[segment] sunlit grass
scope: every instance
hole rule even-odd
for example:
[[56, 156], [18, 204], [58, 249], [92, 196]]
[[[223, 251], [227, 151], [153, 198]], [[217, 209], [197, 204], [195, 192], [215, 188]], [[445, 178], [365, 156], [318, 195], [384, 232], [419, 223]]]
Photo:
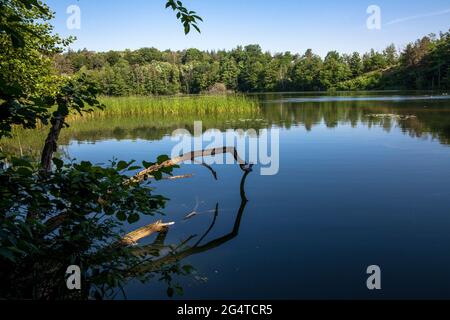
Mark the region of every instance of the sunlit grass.
[[[195, 121], [203, 121], [205, 128], [213, 128], [226, 129], [233, 126], [233, 122], [243, 126], [242, 119], [255, 119], [259, 117], [261, 111], [256, 100], [242, 95], [225, 95], [223, 96], [190, 96], [168, 97], [101, 97], [100, 101], [105, 105], [105, 110], [97, 110], [82, 115], [72, 114], [66, 119], [70, 126], [62, 130], [59, 141], [59, 145], [66, 145], [73, 140], [93, 141], [108, 137], [114, 137], [118, 139], [134, 138], [158, 139], [178, 128], [191, 128]], [[30, 155], [37, 158], [40, 154], [50, 127], [39, 124], [37, 129], [32, 130], [14, 127], [12, 139], [3, 139], [0, 143], [0, 149], [16, 155]], [[258, 123], [251, 124], [257, 127]]]
[[[256, 100], [242, 95], [228, 95], [212, 96], [207, 95], [203, 96], [187, 96], [165, 97], [144, 97], [140, 96], [122, 97], [102, 97], [98, 100], [105, 105], [105, 110], [95, 110], [88, 114], [83, 115], [83, 119], [117, 116], [141, 116], [146, 115], [169, 116], [200, 116], [204, 115], [233, 114], [250, 115], [258, 112], [258, 105]], [[81, 115], [71, 115], [68, 121], [81, 118]]]

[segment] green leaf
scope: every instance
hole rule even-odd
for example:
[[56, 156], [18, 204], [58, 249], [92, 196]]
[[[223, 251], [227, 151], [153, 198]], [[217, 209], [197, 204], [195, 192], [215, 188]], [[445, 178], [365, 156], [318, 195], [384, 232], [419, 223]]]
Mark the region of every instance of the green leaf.
[[128, 163], [124, 161], [119, 161], [117, 165], [117, 170], [121, 171], [127, 168], [128, 167]]
[[129, 171], [133, 171], [141, 169], [141, 167], [139, 166], [132, 166], [127, 169]]
[[196, 29], [198, 33], [201, 33], [201, 31], [199, 27], [195, 24], [192, 24], [192, 26]]
[[13, 262], [17, 261], [16, 260], [15, 256], [12, 251], [7, 249], [8, 248], [0, 248], [0, 256], [1, 256]]
[[155, 163], [144, 161], [142, 163], [145, 169], [146, 167], [146, 169], [154, 165]]
[[21, 167], [18, 170], [17, 168], [17, 173], [21, 175], [22, 176], [28, 176], [28, 177], [32, 175], [33, 173], [29, 168]]
[[130, 214], [128, 217], [127, 222], [128, 220], [128, 223], [132, 224], [138, 221], [139, 221], [140, 218], [138, 214]]
[[157, 162], [159, 164], [160, 164], [166, 161], [170, 160], [170, 157], [166, 155], [160, 155], [159, 157], [158, 155]]
[[156, 172], [154, 172], [153, 175], [155, 179], [156, 180], [158, 181], [162, 179], [162, 172], [158, 171]]
[[33, 168], [32, 164], [28, 161], [22, 158], [17, 158], [13, 157], [11, 160], [13, 166], [18, 167], [24, 167]]
[[116, 215], [117, 219], [121, 221], [126, 221], [127, 219], [126, 214], [123, 212], [118, 212]]
[[64, 163], [61, 159], [57, 158], [53, 158], [52, 160], [54, 164], [58, 170], [62, 168], [64, 164]]

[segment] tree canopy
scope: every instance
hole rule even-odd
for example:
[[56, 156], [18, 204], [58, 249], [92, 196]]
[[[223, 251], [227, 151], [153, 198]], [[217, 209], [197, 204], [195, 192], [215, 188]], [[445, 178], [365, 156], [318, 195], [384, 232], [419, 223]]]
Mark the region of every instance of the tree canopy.
[[182, 93], [186, 94], [206, 92], [218, 83], [224, 84], [228, 90], [243, 92], [286, 91], [309, 91], [338, 89], [343, 90], [374, 89], [449, 89], [449, 33], [441, 33], [439, 37], [432, 35], [423, 38], [399, 51], [394, 45], [390, 45], [380, 52], [374, 50], [364, 53], [341, 54], [333, 50], [323, 58], [309, 49], [303, 54], [263, 52], [259, 45], [240, 46], [231, 50], [203, 51], [193, 48], [181, 51], [161, 50], [154, 48], [144, 48], [133, 51], [92, 52], [86, 49], [55, 55], [55, 61], [58, 71], [64, 74], [77, 74], [84, 73], [96, 81], [103, 95], [157, 95]]

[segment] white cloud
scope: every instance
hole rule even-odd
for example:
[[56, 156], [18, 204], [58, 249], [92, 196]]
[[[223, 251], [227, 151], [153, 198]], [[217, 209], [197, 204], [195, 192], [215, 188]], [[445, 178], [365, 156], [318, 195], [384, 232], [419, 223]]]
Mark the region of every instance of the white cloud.
[[431, 17], [448, 14], [450, 13], [450, 9], [440, 11], [426, 14], [424, 14], [418, 15], [400, 18], [399, 19], [395, 19], [385, 24], [387, 25], [391, 25], [400, 23], [412, 20], [415, 20], [423, 18]]

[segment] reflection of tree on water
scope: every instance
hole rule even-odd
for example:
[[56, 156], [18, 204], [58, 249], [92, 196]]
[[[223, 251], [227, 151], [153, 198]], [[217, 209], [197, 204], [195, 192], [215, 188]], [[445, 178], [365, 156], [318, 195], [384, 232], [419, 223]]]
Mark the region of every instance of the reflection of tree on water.
[[[151, 261], [142, 265], [137, 268], [137, 272], [156, 272], [166, 266], [180, 261], [192, 255], [209, 251], [222, 245], [232, 240], [238, 235], [241, 221], [246, 205], [248, 201], [246, 197], [245, 188], [245, 182], [250, 171], [245, 171], [240, 184], [241, 203], [236, 216], [232, 231], [226, 235], [219, 237], [204, 244], [202, 242], [214, 227], [219, 213], [219, 204], [216, 204], [213, 219], [210, 226], [207, 229], [192, 246], [187, 245], [192, 241], [196, 240], [197, 236], [191, 236], [185, 241], [173, 252], [153, 261]], [[138, 253], [147, 252], [159, 253], [163, 247], [164, 241], [168, 231], [167, 229], [157, 235], [158, 236], [153, 244], [141, 247], [135, 249]]]
[[[181, 264], [184, 259], [192, 255], [209, 251], [233, 239], [238, 235], [241, 219], [248, 201], [245, 192], [245, 186], [246, 178], [252, 170], [253, 165], [247, 163], [239, 157], [237, 150], [233, 147], [223, 147], [192, 152], [180, 156], [152, 166], [135, 175], [130, 181], [141, 180], [151, 176], [154, 171], [166, 166], [172, 166], [190, 159], [191, 161], [199, 157], [213, 156], [217, 154], [228, 153], [232, 155], [243, 172], [240, 184], [240, 194], [241, 202], [232, 231], [228, 234], [210, 241], [205, 244], [201, 244], [210, 232], [214, 228], [219, 211], [219, 204], [216, 204], [212, 223], [198, 240], [196, 235], [192, 235], [177, 245], [164, 245], [168, 234], [171, 223], [164, 224], [160, 221], [128, 233], [119, 242], [107, 249], [107, 251], [113, 251], [119, 248], [125, 247], [129, 248], [134, 256], [138, 257], [137, 263], [133, 265], [127, 264], [120, 273], [124, 281], [113, 286], [109, 283], [95, 283], [93, 287], [88, 289], [87, 293], [101, 298], [109, 298], [116, 293], [115, 287], [121, 288], [124, 295], [123, 287], [128, 280], [137, 278], [145, 281], [157, 276], [168, 285], [168, 295], [172, 296], [176, 290], [179, 294], [184, 290], [179, 286], [173, 284], [172, 278], [176, 275], [188, 275], [195, 269], [189, 265], [182, 266]], [[156, 233], [158, 234], [152, 244], [139, 246], [137, 242], [147, 237]], [[217, 179], [217, 175], [213, 168], [205, 164], [208, 170], [210, 170], [214, 178]]]
[[[210, 115], [202, 117], [204, 130], [215, 128], [223, 131], [229, 129], [263, 129], [275, 125], [287, 128], [302, 125], [308, 130], [312, 130], [316, 125], [324, 125], [329, 128], [333, 128], [343, 125], [350, 125], [355, 127], [361, 124], [368, 127], [380, 127], [388, 132], [397, 126], [405, 133], [413, 137], [430, 137], [438, 140], [444, 144], [450, 144], [450, 100], [426, 100], [388, 101], [336, 101], [267, 103], [268, 100], [278, 97], [269, 95], [264, 97], [260, 106], [260, 111], [253, 116], [234, 114], [230, 114], [225, 117]], [[196, 118], [183, 118], [175, 119], [167, 117], [153, 118], [138, 117], [134, 118], [116, 118], [99, 119], [92, 121], [80, 121], [72, 123], [61, 135], [61, 145], [67, 145], [72, 141], [80, 141], [93, 143], [107, 139], [128, 140], [142, 139], [149, 140], [159, 140], [170, 134], [176, 129], [184, 128], [193, 133], [193, 125]], [[15, 154], [24, 153], [37, 156], [41, 149], [47, 129], [28, 131], [15, 131], [16, 139], [2, 141], [1, 148]], [[403, 119], [377, 118], [369, 116], [372, 114], [393, 114], [405, 116], [414, 114], [415, 118]]]
[[[433, 101], [429, 100], [407, 101], [348, 101], [310, 102], [296, 103], [292, 102], [280, 103], [271, 103], [262, 109], [262, 117], [270, 120], [270, 124], [275, 124], [287, 128], [294, 126], [303, 125], [308, 131], [313, 130], [314, 126], [322, 124], [329, 128], [335, 128], [341, 125], [349, 125], [355, 127], [361, 124], [368, 127], [380, 127], [388, 132], [396, 126], [412, 137], [430, 137], [438, 140], [444, 144], [450, 144], [450, 100]], [[377, 117], [370, 117], [374, 114], [392, 114], [401, 116], [401, 118]], [[411, 114], [416, 117], [408, 118]]]
[[[189, 237], [176, 246], [170, 245], [165, 245], [166, 238], [169, 232], [169, 228], [165, 227], [158, 231], [155, 239], [153, 243], [146, 245], [133, 247], [133, 252], [137, 255], [144, 257], [150, 256], [152, 258], [127, 271], [127, 277], [132, 278], [140, 278], [147, 276], [152, 276], [159, 275], [161, 280], [166, 282], [169, 288], [167, 293], [171, 296], [175, 290], [182, 291], [179, 286], [173, 286], [172, 279], [172, 275], [187, 275], [194, 269], [189, 266], [181, 266], [180, 263], [185, 259], [190, 256], [212, 250], [232, 240], [238, 235], [243, 214], [248, 201], [245, 190], [245, 185], [247, 177], [251, 171], [251, 166], [240, 165], [244, 173], [241, 179], [240, 186], [240, 195], [241, 201], [237, 213], [233, 227], [230, 233], [202, 244], [204, 240], [214, 227], [220, 211], [218, 203], [216, 204], [212, 222], [206, 230], [200, 237], [193, 235]], [[212, 173], [216, 177], [215, 172]]]

